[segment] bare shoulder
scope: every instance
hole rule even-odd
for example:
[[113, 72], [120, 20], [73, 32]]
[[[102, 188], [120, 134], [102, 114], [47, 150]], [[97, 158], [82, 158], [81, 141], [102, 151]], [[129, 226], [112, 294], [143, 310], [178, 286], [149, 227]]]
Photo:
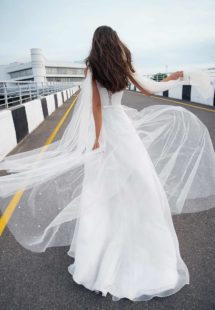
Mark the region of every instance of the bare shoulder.
[[84, 70], [85, 78], [87, 75], [88, 69], [88, 65]]

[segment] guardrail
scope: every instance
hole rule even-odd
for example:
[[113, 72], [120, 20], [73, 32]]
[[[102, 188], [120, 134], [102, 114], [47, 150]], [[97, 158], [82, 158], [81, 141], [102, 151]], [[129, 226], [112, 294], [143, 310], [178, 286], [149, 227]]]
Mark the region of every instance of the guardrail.
[[40, 82], [42, 83], [27, 81], [0, 81], [0, 109], [8, 108], [12, 106], [18, 105], [32, 100], [38, 98], [60, 91], [67, 89], [80, 84], [76, 82]]

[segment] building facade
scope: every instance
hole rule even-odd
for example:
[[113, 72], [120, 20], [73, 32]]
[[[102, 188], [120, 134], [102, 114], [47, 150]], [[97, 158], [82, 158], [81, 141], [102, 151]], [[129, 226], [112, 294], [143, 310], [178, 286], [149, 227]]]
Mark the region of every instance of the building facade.
[[85, 76], [84, 71], [85, 66], [84, 62], [70, 62], [50, 61], [45, 58], [41, 49], [37, 48], [31, 48], [31, 58], [29, 62], [21, 63], [16, 62], [8, 65], [0, 66], [0, 79], [3, 80], [31, 81], [42, 82], [79, 82], [83, 80]]

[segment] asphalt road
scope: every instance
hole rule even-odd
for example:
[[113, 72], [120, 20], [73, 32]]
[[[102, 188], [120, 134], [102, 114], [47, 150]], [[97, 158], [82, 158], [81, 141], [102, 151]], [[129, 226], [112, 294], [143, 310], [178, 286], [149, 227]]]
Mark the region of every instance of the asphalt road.
[[[157, 297], [147, 302], [132, 302], [126, 299], [114, 303], [109, 294], [105, 297], [98, 295], [75, 283], [66, 268], [72, 263], [72, 259], [67, 255], [68, 247], [50, 248], [43, 253], [33, 253], [21, 247], [6, 228], [0, 241], [0, 310], [7, 310], [57, 310], [114, 309], [131, 310], [135, 309], [166, 310], [210, 310], [215, 309], [215, 235], [214, 231], [215, 217], [215, 209], [194, 214], [187, 214], [172, 216], [179, 241], [181, 254], [190, 271], [190, 285], [186, 285], [177, 293], [168, 297], [162, 298]], [[35, 131], [16, 147], [12, 153], [16, 153], [43, 145], [69, 106], [74, 97], [50, 116]], [[139, 93], [125, 91], [122, 103], [140, 110], [146, 106], [154, 104], [171, 104], [176, 105], [180, 104], [157, 97], [146, 97]], [[214, 109], [205, 105], [193, 104], [195, 107], [184, 106], [194, 113], [205, 123], [209, 130], [214, 145], [215, 147], [215, 113], [200, 108]], [[56, 139], [59, 139], [72, 116], [72, 111], [57, 135]]]

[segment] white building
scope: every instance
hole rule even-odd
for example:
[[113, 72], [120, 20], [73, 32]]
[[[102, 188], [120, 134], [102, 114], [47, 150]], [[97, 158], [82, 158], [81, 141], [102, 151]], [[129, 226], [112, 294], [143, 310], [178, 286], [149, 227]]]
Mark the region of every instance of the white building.
[[47, 82], [51, 81], [64, 82], [75, 82], [82, 81], [85, 76], [84, 71], [85, 66], [84, 62], [70, 62], [50, 61], [45, 58], [43, 54], [41, 49], [35, 48], [31, 48], [31, 58], [29, 62], [22, 63], [16, 62], [6, 65], [0, 65], [0, 80], [9, 80], [26, 81]]

